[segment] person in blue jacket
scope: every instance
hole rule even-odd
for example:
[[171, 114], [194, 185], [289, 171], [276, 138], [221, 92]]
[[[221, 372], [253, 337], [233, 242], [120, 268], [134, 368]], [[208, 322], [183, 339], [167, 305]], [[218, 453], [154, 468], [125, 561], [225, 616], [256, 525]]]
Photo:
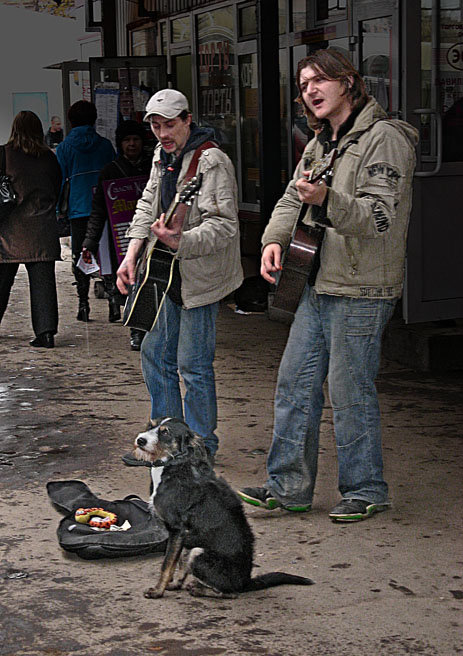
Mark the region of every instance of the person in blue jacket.
[[97, 133], [94, 126], [97, 118], [97, 111], [95, 105], [88, 101], [80, 100], [73, 104], [68, 111], [68, 118], [72, 128], [69, 134], [57, 148], [56, 153], [63, 174], [63, 184], [66, 179], [70, 181], [69, 204], [69, 215], [71, 226], [71, 243], [73, 272], [76, 282], [79, 301], [77, 320], [88, 322], [90, 311], [88, 297], [90, 282], [90, 277], [77, 268], [77, 263], [81, 254], [83, 241], [86, 234], [88, 221], [92, 208], [93, 189], [97, 184], [100, 170], [115, 158], [116, 154], [111, 142]]

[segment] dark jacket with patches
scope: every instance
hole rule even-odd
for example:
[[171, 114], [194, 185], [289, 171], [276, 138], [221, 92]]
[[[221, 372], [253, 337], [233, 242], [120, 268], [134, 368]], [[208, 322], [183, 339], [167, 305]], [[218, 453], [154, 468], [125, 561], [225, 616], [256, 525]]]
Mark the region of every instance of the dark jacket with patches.
[[[320, 267], [315, 282], [316, 293], [351, 297], [396, 298], [402, 294], [406, 242], [412, 195], [412, 179], [416, 161], [415, 148], [418, 141], [418, 133], [412, 126], [402, 121], [387, 119], [386, 112], [371, 98], [355, 119], [351, 128], [339, 140], [338, 151], [350, 144], [341, 157], [334, 162], [334, 173], [326, 204], [326, 229], [321, 250]], [[276, 205], [262, 239], [264, 246], [270, 243], [279, 243], [284, 249], [289, 244], [293, 228], [301, 207], [295, 184], [308, 164], [322, 158], [324, 137], [320, 135], [310, 141], [283, 196]], [[303, 222], [310, 223], [316, 221], [318, 213], [309, 208]]]

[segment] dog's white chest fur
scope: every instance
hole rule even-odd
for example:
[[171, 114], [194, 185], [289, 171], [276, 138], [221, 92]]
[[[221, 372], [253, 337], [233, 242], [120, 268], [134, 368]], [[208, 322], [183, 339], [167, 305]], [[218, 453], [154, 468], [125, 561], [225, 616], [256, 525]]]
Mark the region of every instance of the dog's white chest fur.
[[158, 467], [151, 467], [151, 477], [152, 481], [153, 489], [150, 499], [149, 505], [152, 511], [153, 510], [154, 500], [156, 496], [157, 490], [161, 481], [161, 477], [163, 472], [164, 466], [160, 466]]

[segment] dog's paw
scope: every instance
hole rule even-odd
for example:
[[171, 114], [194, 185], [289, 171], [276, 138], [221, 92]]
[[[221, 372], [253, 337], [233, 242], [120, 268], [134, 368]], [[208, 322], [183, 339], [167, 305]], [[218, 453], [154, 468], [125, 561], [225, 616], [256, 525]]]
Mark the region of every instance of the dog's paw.
[[167, 590], [170, 591], [180, 590], [181, 589], [183, 585], [183, 581], [171, 581], [166, 587]]
[[150, 599], [162, 598], [164, 591], [160, 590], [157, 588], [150, 588], [144, 591], [144, 597]]

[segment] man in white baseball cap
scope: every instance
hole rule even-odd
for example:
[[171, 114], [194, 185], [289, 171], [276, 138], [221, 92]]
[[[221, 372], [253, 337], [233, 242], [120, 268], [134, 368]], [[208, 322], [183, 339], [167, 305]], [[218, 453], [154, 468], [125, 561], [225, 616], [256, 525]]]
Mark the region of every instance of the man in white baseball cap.
[[[172, 282], [167, 291], [157, 282], [158, 298], [163, 300], [158, 321], [144, 337], [141, 348], [141, 360], [143, 376], [151, 398], [151, 417], [169, 416], [184, 419], [193, 431], [202, 436], [212, 462], [218, 446], [215, 430], [217, 426], [217, 405], [213, 362], [215, 354], [216, 319], [221, 301], [241, 285], [243, 278], [240, 256], [237, 188], [233, 164], [225, 153], [217, 147], [213, 129], [198, 126], [193, 122], [186, 97], [175, 89], [163, 89], [154, 94], [147, 103], [145, 117], [158, 141], [154, 152], [150, 178], [142, 195], [127, 233], [130, 240], [126, 255], [118, 270], [118, 289], [127, 295], [127, 288], [134, 285], [137, 259], [147, 241], [157, 240], [157, 245], [175, 255]], [[201, 181], [201, 193], [193, 198], [182, 224], [177, 220], [184, 210], [175, 205], [176, 194], [190, 175], [190, 164]], [[179, 373], [185, 385], [185, 396], [182, 402]], [[153, 257], [149, 268], [158, 275], [157, 263]], [[173, 218], [165, 222], [166, 213]]]
[[184, 111], [189, 112], [188, 100], [182, 93], [176, 90], [167, 88], [159, 91], [150, 98], [145, 109], [146, 113], [143, 120], [148, 122], [151, 115], [158, 115], [170, 119], [177, 117]]

